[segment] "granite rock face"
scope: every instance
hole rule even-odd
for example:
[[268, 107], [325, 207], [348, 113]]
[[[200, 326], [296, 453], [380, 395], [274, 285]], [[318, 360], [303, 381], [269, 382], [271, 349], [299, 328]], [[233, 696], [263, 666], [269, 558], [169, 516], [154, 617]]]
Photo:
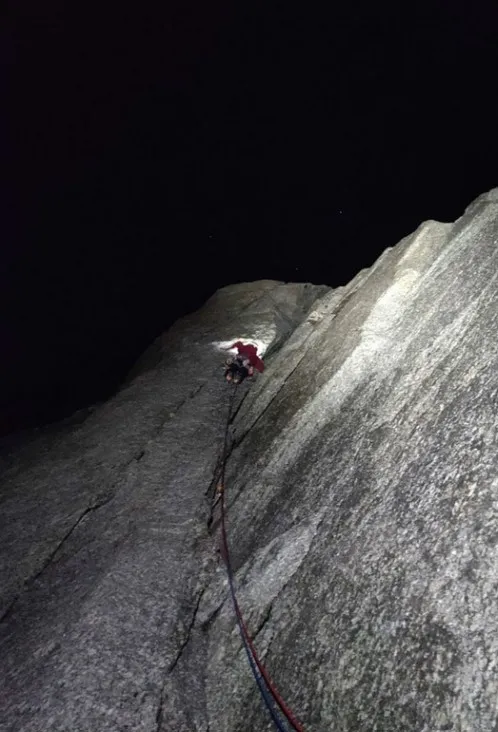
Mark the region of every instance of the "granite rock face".
[[0, 497], [0, 728], [4, 732], [143, 730], [149, 732], [245, 732], [272, 729], [242, 649], [219, 552], [219, 513], [208, 533], [209, 491], [218, 466], [230, 391], [221, 377], [224, 349], [237, 338], [250, 339], [266, 352], [266, 371], [237, 390], [230, 432], [226, 479], [229, 538], [240, 604], [261, 656], [280, 691], [308, 732], [417, 732], [498, 730], [498, 463], [496, 434], [498, 389], [498, 189], [476, 200], [455, 224], [425, 223], [342, 289], [263, 281], [221, 289], [200, 311], [180, 321], [148, 350], [116, 397], [96, 409], [81, 423], [44, 431], [22, 445], [3, 445]]

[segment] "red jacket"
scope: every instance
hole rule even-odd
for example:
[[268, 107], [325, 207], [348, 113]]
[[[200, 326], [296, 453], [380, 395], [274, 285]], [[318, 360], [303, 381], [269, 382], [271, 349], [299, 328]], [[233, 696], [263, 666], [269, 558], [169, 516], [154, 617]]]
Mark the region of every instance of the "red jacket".
[[257, 369], [258, 371], [263, 372], [264, 368], [264, 362], [258, 357], [257, 353], [257, 349], [254, 345], [250, 344], [245, 344], [240, 341], [236, 341], [230, 348], [237, 348], [240, 355], [248, 359], [253, 367]]

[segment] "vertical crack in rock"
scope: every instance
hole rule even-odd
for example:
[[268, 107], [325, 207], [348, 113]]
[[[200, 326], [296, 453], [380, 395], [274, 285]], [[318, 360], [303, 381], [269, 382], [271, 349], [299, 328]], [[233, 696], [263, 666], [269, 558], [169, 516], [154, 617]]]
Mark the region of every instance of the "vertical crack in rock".
[[189, 626], [187, 630], [186, 636], [179, 649], [175, 657], [171, 663], [168, 669], [168, 673], [173, 672], [181, 657], [185, 649], [189, 642], [190, 638], [191, 632], [195, 623], [196, 618], [202, 597], [205, 591], [205, 588], [203, 588], [198, 595], [192, 616]]
[[240, 399], [238, 403], [232, 411], [231, 413], [230, 420], [230, 424], [232, 424], [236, 417], [246, 398], [248, 394], [249, 390], [249, 388], [244, 386], [241, 388], [245, 388], [245, 390]]
[[[195, 605], [189, 625], [184, 639], [175, 657], [168, 667], [167, 672], [168, 675], [173, 673], [185, 650], [190, 640], [192, 630], [195, 624], [200, 604], [206, 588], [204, 586], [200, 591], [197, 597]], [[164, 684], [159, 697], [159, 702], [156, 714], [156, 732], [160, 732], [164, 714]]]
[[[304, 350], [301, 357], [293, 368], [280, 384], [277, 390], [262, 410], [261, 410], [256, 418], [243, 433], [240, 437], [233, 438], [230, 447], [230, 453], [234, 447], [238, 447], [249, 433], [251, 429], [253, 429], [264, 416], [284, 387], [289, 379], [297, 369], [306, 355]], [[242, 403], [238, 405], [237, 412], [233, 414], [233, 419], [235, 418]]]

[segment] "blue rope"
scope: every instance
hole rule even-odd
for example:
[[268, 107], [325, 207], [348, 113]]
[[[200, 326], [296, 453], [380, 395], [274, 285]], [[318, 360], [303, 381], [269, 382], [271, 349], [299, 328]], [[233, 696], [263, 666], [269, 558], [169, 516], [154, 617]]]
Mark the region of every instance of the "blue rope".
[[[283, 723], [273, 704], [273, 699], [270, 694], [266, 684], [259, 671], [256, 665], [246, 639], [242, 625], [235, 591], [234, 582], [229, 553], [228, 541], [226, 533], [225, 518], [224, 487], [221, 497], [222, 527], [224, 546], [225, 544], [227, 573], [229, 582], [230, 592], [244, 648], [246, 652], [251, 669], [265, 704], [270, 714], [275, 725], [280, 732], [288, 732], [287, 726]], [[229, 426], [235, 394], [237, 388], [236, 384], [230, 395], [228, 412], [225, 430], [223, 451], [222, 455], [221, 476], [222, 485], [224, 486], [225, 480], [225, 471], [227, 452]]]

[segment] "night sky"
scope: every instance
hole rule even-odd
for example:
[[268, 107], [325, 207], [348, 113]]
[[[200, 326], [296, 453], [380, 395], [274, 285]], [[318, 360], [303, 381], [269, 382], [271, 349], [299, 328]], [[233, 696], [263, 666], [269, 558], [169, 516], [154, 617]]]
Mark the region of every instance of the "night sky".
[[330, 4], [174, 0], [148, 10], [146, 4], [116, 5], [114, 10], [49, 0], [17, 4], [0, 31], [1, 54], [7, 81], [3, 171], [5, 175], [1, 288], [0, 434], [58, 419], [111, 395], [143, 350], [180, 315], [196, 308], [216, 289], [228, 283], [264, 278], [341, 286], [425, 219], [454, 220], [477, 195], [498, 184], [498, 15], [492, 2], [344, 3], [344, 8]]

